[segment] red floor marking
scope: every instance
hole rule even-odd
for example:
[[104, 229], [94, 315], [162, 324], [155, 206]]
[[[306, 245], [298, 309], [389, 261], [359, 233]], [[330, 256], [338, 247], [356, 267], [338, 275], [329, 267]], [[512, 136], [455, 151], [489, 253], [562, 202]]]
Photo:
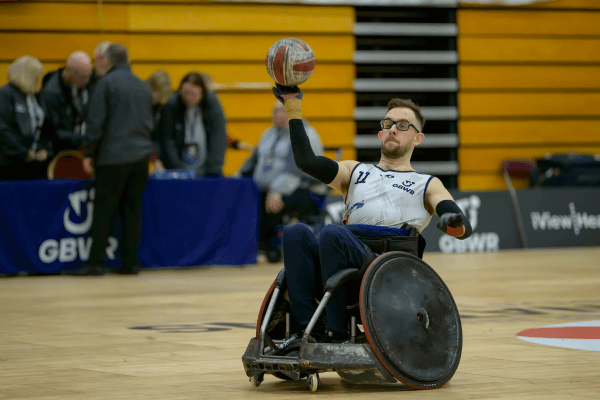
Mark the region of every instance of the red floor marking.
[[573, 339], [600, 339], [600, 327], [555, 327], [551, 328], [538, 328], [525, 330], [517, 334], [517, 336], [525, 337], [548, 338]]

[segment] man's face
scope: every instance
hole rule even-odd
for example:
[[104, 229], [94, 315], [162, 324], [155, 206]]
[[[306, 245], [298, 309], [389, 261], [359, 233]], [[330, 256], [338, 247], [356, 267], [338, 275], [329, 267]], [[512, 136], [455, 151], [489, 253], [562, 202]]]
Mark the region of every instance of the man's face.
[[73, 70], [72, 80], [72, 84], [78, 88], [80, 88], [84, 86], [88, 83], [91, 76], [92, 70], [91, 65], [89, 68], [85, 68]]
[[105, 53], [96, 53], [94, 57], [95, 59], [94, 61], [96, 73], [99, 77], [103, 76], [107, 73], [110, 68], [110, 64], [107, 58]]
[[273, 119], [273, 124], [278, 127], [283, 128], [288, 127], [289, 123], [285, 109], [283, 105], [279, 102], [275, 105], [273, 109], [272, 115]]
[[[394, 125], [388, 129], [383, 129], [378, 133], [381, 143], [381, 151], [384, 156], [389, 159], [400, 159], [412, 154], [413, 145], [421, 142], [424, 135], [420, 133], [411, 125], [407, 131], [401, 131]], [[420, 128], [415, 115], [411, 109], [407, 108], [395, 108], [387, 112], [385, 118], [394, 122], [405, 120]]]
[[203, 95], [202, 88], [193, 84], [189, 82], [185, 82], [181, 87], [180, 94], [184, 103], [187, 107], [193, 107], [197, 106], [201, 102]]

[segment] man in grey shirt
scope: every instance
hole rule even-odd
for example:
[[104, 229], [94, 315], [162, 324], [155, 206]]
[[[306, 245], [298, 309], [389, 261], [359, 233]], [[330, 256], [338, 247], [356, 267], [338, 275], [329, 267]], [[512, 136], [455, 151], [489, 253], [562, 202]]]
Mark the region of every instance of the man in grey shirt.
[[[317, 203], [326, 192], [326, 187], [300, 170], [295, 163], [291, 145], [287, 116], [283, 106], [278, 100], [274, 105], [272, 113], [274, 124], [263, 133], [255, 150], [251, 156], [241, 167], [237, 174], [244, 176], [252, 176], [254, 180], [261, 188], [261, 210], [259, 226], [259, 241], [260, 249], [266, 251], [267, 257], [270, 262], [278, 262], [281, 258], [276, 229], [277, 225], [281, 224], [285, 215], [316, 215], [320, 212]], [[319, 155], [323, 154], [323, 147], [317, 132], [304, 120], [305, 129], [315, 153]]]
[[95, 173], [95, 193], [93, 219], [91, 230], [92, 244], [87, 265], [77, 270], [71, 271], [71, 275], [104, 275], [103, 262], [113, 215], [118, 208], [122, 221], [123, 231], [121, 243], [121, 251], [123, 266], [117, 272], [125, 274], [136, 274], [140, 271], [137, 256], [139, 246], [141, 229], [142, 196], [147, 182], [150, 155], [156, 152], [151, 137], [153, 124], [151, 91], [147, 84], [132, 73], [126, 48], [119, 44], [111, 44], [106, 52], [110, 63], [110, 69], [96, 84], [91, 97], [87, 131], [83, 141], [84, 169], [89, 174]]

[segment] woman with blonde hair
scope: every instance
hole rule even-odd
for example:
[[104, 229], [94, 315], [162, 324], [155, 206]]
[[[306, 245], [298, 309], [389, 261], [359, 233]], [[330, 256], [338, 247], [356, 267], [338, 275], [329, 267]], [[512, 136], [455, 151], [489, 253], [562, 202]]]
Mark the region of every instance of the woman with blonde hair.
[[162, 148], [160, 134], [160, 125], [161, 111], [164, 104], [172, 94], [172, 83], [170, 77], [166, 71], [162, 70], [157, 70], [150, 75], [150, 76], [146, 81], [152, 92], [152, 108], [155, 125], [152, 134], [152, 140], [156, 148], [156, 153], [151, 157], [154, 171], [164, 171], [165, 169], [161, 160], [160, 159], [162, 155]]
[[153, 107], [157, 105], [161, 105], [165, 103], [167, 99], [171, 96], [172, 92], [172, 83], [170, 77], [166, 71], [162, 70], [154, 71], [146, 81], [150, 87], [152, 91], [152, 95]]
[[46, 168], [51, 148], [50, 139], [47, 135], [47, 125], [45, 126], [45, 114], [37, 99], [36, 95], [39, 91], [42, 78], [44, 71], [42, 63], [34, 57], [26, 55], [15, 60], [8, 68], [7, 75], [9, 83], [0, 88], [0, 180], [41, 179], [46, 177]]

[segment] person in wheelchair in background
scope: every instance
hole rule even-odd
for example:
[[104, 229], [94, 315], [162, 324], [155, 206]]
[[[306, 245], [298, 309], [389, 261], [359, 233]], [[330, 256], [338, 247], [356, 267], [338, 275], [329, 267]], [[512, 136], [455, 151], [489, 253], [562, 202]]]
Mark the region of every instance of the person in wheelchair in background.
[[[349, 160], [337, 162], [314, 153], [302, 120], [302, 91], [297, 87], [288, 87], [277, 84], [273, 92], [284, 105], [289, 123], [291, 143], [296, 164], [300, 170], [343, 193], [346, 202], [344, 225], [326, 225], [317, 237], [303, 223], [284, 227], [282, 236], [285, 273], [290, 304], [299, 331], [285, 343], [288, 347], [301, 338], [317, 307], [314, 297], [321, 298], [326, 280], [339, 270], [349, 268], [359, 269], [380, 251], [376, 246], [367, 247], [360, 238], [369, 238], [372, 244], [385, 237], [407, 235], [409, 226], [420, 232], [428, 225], [433, 214], [439, 215], [438, 229], [461, 240], [468, 238], [472, 232], [471, 224], [438, 177], [417, 173], [411, 166], [410, 161], [414, 148], [424, 140], [423, 127], [425, 122], [418, 105], [409, 100], [391, 99], [378, 135], [381, 142], [381, 157], [379, 163], [372, 165]], [[326, 306], [326, 326], [316, 326], [311, 333], [316, 342], [342, 343], [348, 339], [346, 312], [348, 283], [344, 289], [335, 291]], [[418, 255], [422, 258], [425, 242], [420, 237]]]
[[[243, 176], [252, 176], [254, 180], [261, 188], [259, 232], [259, 249], [265, 252], [269, 262], [279, 262], [281, 258], [281, 252], [277, 230], [278, 225], [283, 224], [285, 216], [304, 220], [313, 216], [318, 216], [322, 207], [319, 202], [327, 191], [325, 186], [301, 171], [295, 164], [290, 141], [290, 133], [285, 107], [277, 100], [273, 106], [272, 115], [273, 125], [263, 133], [254, 152], [244, 163], [237, 174]], [[316, 154], [323, 154], [323, 148], [318, 134], [306, 120], [300, 120], [303, 130]]]

